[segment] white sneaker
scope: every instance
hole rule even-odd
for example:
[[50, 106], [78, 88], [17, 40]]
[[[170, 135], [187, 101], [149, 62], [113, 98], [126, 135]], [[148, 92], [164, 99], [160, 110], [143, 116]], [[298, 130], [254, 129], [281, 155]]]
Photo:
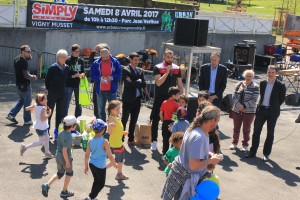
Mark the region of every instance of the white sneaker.
[[243, 146], [241, 150], [243, 152], [249, 151], [248, 146]]
[[24, 122], [24, 125], [33, 125], [33, 121], [26, 121], [28, 122]]
[[153, 141], [151, 144], [151, 148], [149, 148], [153, 151], [156, 151], [157, 149], [157, 141]]
[[55, 156], [50, 153], [45, 153], [43, 156], [43, 157], [48, 158], [55, 158]]
[[229, 148], [231, 149], [229, 150], [235, 150], [237, 147], [237, 145], [233, 144], [231, 144]]

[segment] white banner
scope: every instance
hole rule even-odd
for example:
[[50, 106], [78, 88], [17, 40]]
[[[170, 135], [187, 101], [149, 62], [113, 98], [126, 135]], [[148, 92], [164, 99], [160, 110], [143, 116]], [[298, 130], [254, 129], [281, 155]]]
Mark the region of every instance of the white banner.
[[15, 9], [15, 5], [13, 4], [9, 5], [0, 5], [0, 27], [14, 27], [14, 23], [15, 17], [14, 19]]

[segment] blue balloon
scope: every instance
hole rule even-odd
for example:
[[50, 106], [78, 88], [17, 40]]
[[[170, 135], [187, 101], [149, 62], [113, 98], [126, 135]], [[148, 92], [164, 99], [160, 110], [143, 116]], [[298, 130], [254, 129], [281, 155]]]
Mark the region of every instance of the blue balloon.
[[200, 197], [196, 196], [192, 197], [191, 196], [190, 200], [202, 200]]
[[216, 200], [220, 193], [220, 190], [218, 185], [213, 181], [209, 180], [204, 180], [206, 181], [203, 181], [198, 185], [196, 189], [198, 196], [201, 200]]

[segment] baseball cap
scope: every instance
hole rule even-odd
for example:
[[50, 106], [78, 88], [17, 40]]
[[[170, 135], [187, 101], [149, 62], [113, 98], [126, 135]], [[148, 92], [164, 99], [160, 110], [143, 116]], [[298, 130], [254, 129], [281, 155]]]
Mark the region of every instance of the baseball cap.
[[180, 120], [185, 120], [187, 115], [187, 110], [185, 108], [181, 107], [177, 109], [177, 119]]
[[67, 116], [63, 119], [63, 123], [67, 126], [71, 126], [77, 123], [77, 120], [75, 116], [71, 115], [68, 116]]
[[104, 121], [100, 119], [96, 119], [92, 124], [92, 128], [95, 132], [99, 132], [105, 128], [107, 127], [107, 125]]

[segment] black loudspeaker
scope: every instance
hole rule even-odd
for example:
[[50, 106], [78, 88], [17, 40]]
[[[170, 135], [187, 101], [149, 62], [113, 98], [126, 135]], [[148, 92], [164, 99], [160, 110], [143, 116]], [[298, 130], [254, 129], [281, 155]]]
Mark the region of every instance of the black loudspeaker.
[[300, 94], [289, 94], [291, 95], [287, 95], [285, 99], [285, 104], [288, 105], [295, 106], [299, 106], [300, 104]]
[[188, 97], [189, 99], [188, 108], [187, 106], [188, 117], [188, 121], [191, 122], [192, 122], [196, 115], [196, 114], [198, 107], [198, 94], [194, 93], [189, 93]]
[[252, 40], [243, 40], [243, 43], [249, 46], [249, 50], [248, 63], [246, 64], [251, 64], [253, 67], [255, 63], [256, 46], [256, 41]]
[[249, 61], [250, 47], [247, 45], [241, 44], [237, 44], [235, 45], [234, 46], [234, 55], [233, 64], [246, 65], [248, 64], [250, 60]]
[[269, 65], [274, 65], [275, 63], [275, 57], [271, 56], [263, 55], [255, 55], [255, 67], [262, 68], [260, 69], [265, 69], [265, 70], [267, 69]]
[[173, 40], [175, 45], [190, 46], [206, 46], [207, 42], [208, 28], [209, 21], [207, 20], [192, 19], [184, 18], [178, 18], [176, 19], [174, 35], [174, 40]]

